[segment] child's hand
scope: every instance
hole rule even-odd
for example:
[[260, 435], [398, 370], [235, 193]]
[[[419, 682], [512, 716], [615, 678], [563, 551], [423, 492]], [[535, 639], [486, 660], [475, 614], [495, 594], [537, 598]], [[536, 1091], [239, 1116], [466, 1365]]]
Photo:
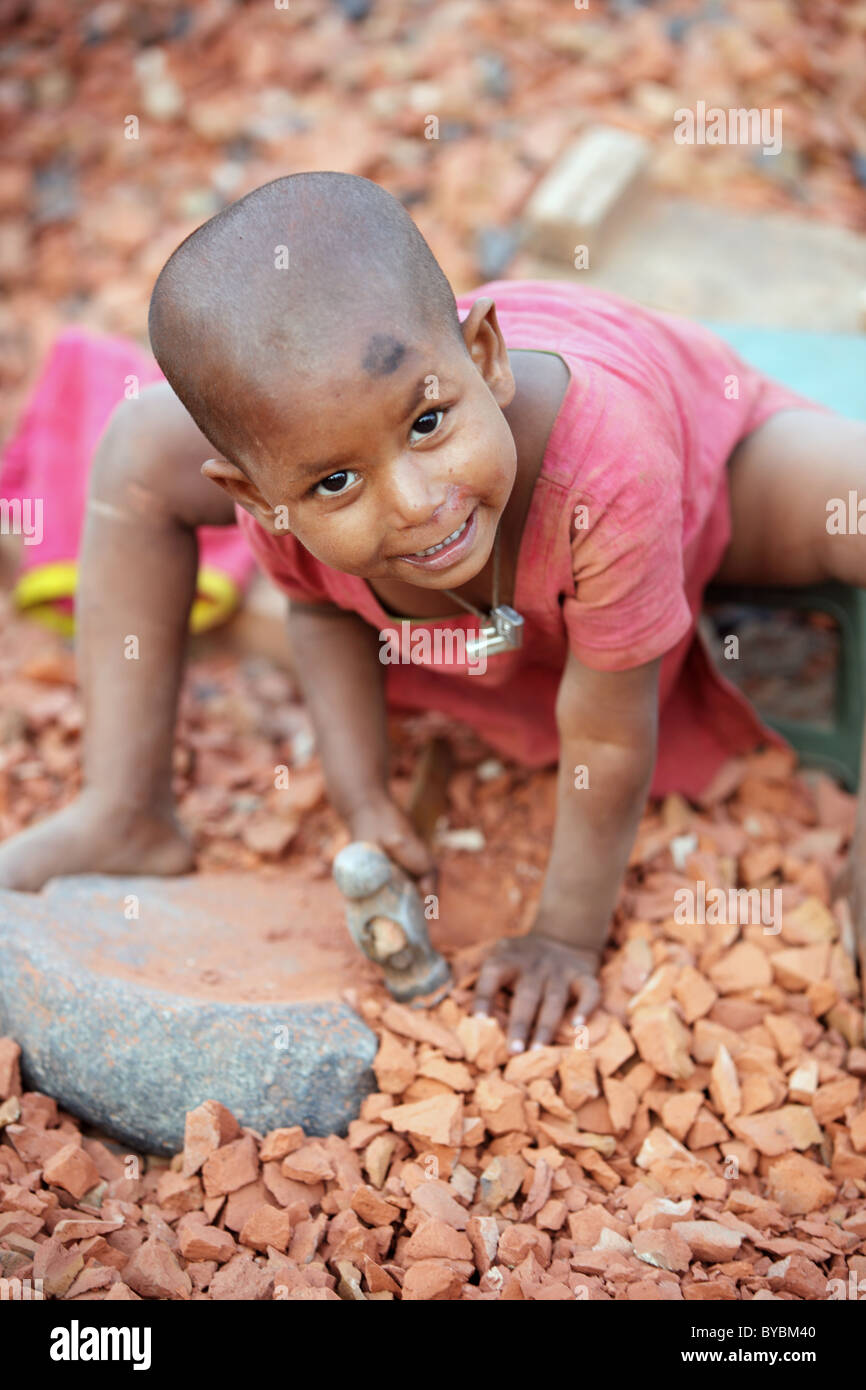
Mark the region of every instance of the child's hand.
[[[572, 994], [578, 997], [573, 1021], [578, 1027], [599, 1003], [600, 989], [596, 978], [617, 897], [651, 781], [655, 757], [660, 659], [626, 671], [601, 672], [585, 666], [570, 650], [557, 695], [556, 716], [560, 742], [560, 773], [557, 786], [557, 811], [546, 875], [533, 928], [526, 936], [496, 943], [481, 969], [475, 995], [475, 1011], [489, 1013], [497, 990], [505, 984], [514, 987], [507, 1034], [511, 1052], [523, 1051], [534, 1023], [534, 1044], [547, 1046], [556, 1032]], [[583, 783], [576, 779], [578, 770], [592, 775]]]
[[509, 1051], [524, 1051], [534, 1019], [538, 1016], [533, 1045], [547, 1045], [557, 1030], [572, 993], [578, 997], [574, 1020], [578, 1027], [597, 1006], [600, 996], [597, 974], [601, 958], [600, 951], [569, 946], [532, 932], [523, 937], [503, 939], [496, 943], [483, 964], [475, 990], [475, 1013], [491, 1014], [494, 997], [501, 986], [512, 984], [513, 992], [508, 1031]]
[[375, 843], [416, 881], [417, 888], [422, 895], [436, 894], [438, 882], [438, 870], [429, 848], [418, 835], [408, 817], [391, 799], [377, 804], [367, 805], [350, 819], [349, 824], [353, 839], [364, 840]]

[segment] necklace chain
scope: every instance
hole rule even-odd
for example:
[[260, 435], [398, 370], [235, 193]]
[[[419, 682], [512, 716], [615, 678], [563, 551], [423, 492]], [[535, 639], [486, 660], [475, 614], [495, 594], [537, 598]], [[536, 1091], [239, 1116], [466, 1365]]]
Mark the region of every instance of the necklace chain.
[[[494, 542], [494, 564], [492, 609], [497, 609], [499, 601], [500, 551], [500, 532], [498, 524]], [[453, 591], [446, 589], [442, 591], [447, 594], [468, 610], [484, 621], [486, 616], [482, 611]]]

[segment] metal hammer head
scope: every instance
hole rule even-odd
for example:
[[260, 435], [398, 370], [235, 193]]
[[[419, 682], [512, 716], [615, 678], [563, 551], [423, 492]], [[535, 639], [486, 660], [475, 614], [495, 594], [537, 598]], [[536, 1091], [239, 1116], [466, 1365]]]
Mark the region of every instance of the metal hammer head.
[[373, 842], [355, 841], [344, 847], [336, 856], [333, 865], [334, 879], [347, 900], [347, 925], [353, 939], [366, 956], [382, 967], [386, 986], [394, 997], [402, 1001], [429, 993], [450, 982], [450, 970], [445, 959], [434, 950], [429, 940], [421, 899], [412, 880]]

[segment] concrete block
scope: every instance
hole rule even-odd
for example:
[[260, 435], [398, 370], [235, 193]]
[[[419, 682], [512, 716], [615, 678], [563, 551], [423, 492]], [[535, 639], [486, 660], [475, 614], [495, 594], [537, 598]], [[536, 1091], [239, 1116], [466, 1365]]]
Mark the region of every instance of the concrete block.
[[603, 238], [609, 235], [614, 220], [622, 216], [644, 184], [650, 153], [649, 141], [637, 134], [613, 127], [597, 126], [587, 131], [563, 153], [535, 190], [525, 210], [524, 219], [526, 231], [525, 249], [571, 267], [575, 264], [575, 247], [588, 247], [590, 266], [602, 257], [604, 246]]

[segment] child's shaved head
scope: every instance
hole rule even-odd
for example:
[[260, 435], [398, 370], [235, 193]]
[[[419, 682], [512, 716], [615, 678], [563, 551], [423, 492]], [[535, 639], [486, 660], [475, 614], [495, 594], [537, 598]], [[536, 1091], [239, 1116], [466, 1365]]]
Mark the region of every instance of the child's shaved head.
[[[179, 399], [221, 456], [203, 461], [201, 471], [274, 536], [288, 531], [320, 562], [344, 573], [438, 587], [473, 576], [490, 561], [496, 527], [513, 488], [518, 455], [504, 411], [515, 393], [514, 379], [492, 298], [477, 298], [461, 322], [452, 290], [418, 230], [398, 201], [368, 180], [331, 171], [291, 175], [258, 188], [204, 224], [179, 246], [159, 275], [150, 306], [150, 334], [155, 355]], [[460, 555], [436, 548], [455, 532], [465, 537]]]
[[448, 335], [463, 343], [453, 292], [420, 232], [397, 199], [367, 179], [336, 172], [311, 172], [286, 176], [256, 189], [203, 224], [177, 248], [159, 275], [150, 303], [149, 328], [154, 355], [179, 398], [212, 444], [237, 462], [256, 453], [256, 414], [262, 399], [279, 391], [283, 405], [290, 404], [294, 380], [335, 369], [343, 353], [352, 352], [373, 382], [397, 371], [411, 347]]

